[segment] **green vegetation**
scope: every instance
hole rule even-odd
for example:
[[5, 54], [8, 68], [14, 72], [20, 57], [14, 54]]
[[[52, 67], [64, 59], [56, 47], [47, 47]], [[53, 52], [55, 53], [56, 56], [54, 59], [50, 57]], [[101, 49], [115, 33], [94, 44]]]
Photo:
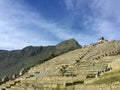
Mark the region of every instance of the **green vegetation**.
[[56, 85], [58, 86], [54, 89], [52, 90], [61, 90], [61, 89], [60, 85]]
[[103, 77], [113, 75], [120, 74], [120, 70], [116, 70], [114, 71], [104, 73], [102, 76], [99, 77]]
[[116, 71], [107, 72], [103, 74], [103, 75], [99, 77], [100, 78], [92, 83], [93, 84], [97, 84], [110, 83], [118, 81], [120, 81], [120, 70], [116, 70]]
[[61, 72], [62, 76], [65, 76], [66, 71], [67, 72], [66, 68], [67, 70], [68, 65], [62, 65], [61, 69], [60, 70], [60, 74]]
[[107, 78], [101, 79], [98, 80], [92, 83], [93, 84], [106, 84], [118, 81], [120, 81], [120, 75], [115, 75], [117, 76], [112, 76]]
[[[116, 55], [111, 53], [109, 53], [117, 50], [120, 51], [120, 41], [119, 43], [117, 42], [112, 43], [111, 41], [107, 41], [105, 42], [100, 44], [92, 45], [87, 46], [80, 49], [75, 50], [65, 54], [62, 53], [64, 53], [63, 51], [68, 49], [68, 50], [72, 50], [65, 47], [69, 47], [66, 44], [66, 42], [62, 47], [60, 44], [56, 46], [50, 47], [52, 46], [37, 48], [33, 54], [34, 48], [32, 47], [25, 48], [24, 50], [21, 50], [27, 52], [21, 55], [23, 55], [20, 59], [19, 56], [21, 52], [22, 51], [19, 52], [17, 60], [18, 58], [19, 60], [15, 63], [16, 68], [12, 68], [13, 71], [12, 71], [11, 75], [14, 71], [15, 70], [19, 70], [19, 67], [30, 67], [35, 66], [35, 67], [30, 69], [30, 71], [21, 77], [19, 77], [20, 79], [19, 87], [18, 86], [18, 84], [17, 83], [15, 87], [21, 88], [21, 86], [24, 86], [25, 84], [25, 88], [23, 87], [25, 90], [33, 88], [34, 89], [46, 90], [50, 89], [55, 90], [73, 90], [75, 89], [80, 90], [82, 89], [87, 90], [91, 89], [92, 90], [99, 90], [99, 87], [101, 90], [101, 87], [106, 90], [108, 90], [105, 88], [109, 88], [108, 86], [113, 85], [113, 86], [120, 83], [115, 81], [120, 81], [120, 70], [114, 71], [119, 63], [118, 61], [120, 60], [120, 55]], [[106, 73], [106, 67], [110, 67], [108, 66], [111, 65], [112, 69], [111, 71], [107, 71]], [[99, 76], [97, 76], [98, 71], [103, 73]], [[53, 57], [56, 57], [54, 56], [62, 54], [64, 54], [56, 58]], [[55, 58], [53, 59], [49, 61], [49, 59], [51, 58]], [[17, 54], [15, 54], [14, 57], [17, 57]], [[43, 63], [42, 65], [38, 65], [36, 64], [40, 64]], [[6, 62], [5, 60], [5, 63], [7, 63], [11, 61]], [[32, 75], [33, 75], [33, 77], [29, 77]], [[13, 58], [13, 60], [11, 59], [13, 62], [14, 60]], [[10, 70], [8, 73], [10, 74]], [[95, 59], [96, 57], [97, 59], [97, 60]], [[115, 62], [115, 63], [112, 62], [116, 61]], [[77, 64], [77, 65], [74, 64], [78, 63]], [[116, 68], [119, 69], [119, 68], [120, 67]], [[62, 48], [64, 47], [65, 49]], [[117, 65], [115, 64], [118, 63]], [[23, 83], [26, 82], [28, 83]], [[57, 85], [58, 83], [58, 87]]]
[[12, 76], [14, 74], [18, 74], [21, 69], [24, 68], [30, 68], [34, 66], [45, 62], [46, 61], [47, 61], [61, 54], [65, 53], [69, 51], [74, 50], [81, 47], [74, 39], [69, 39], [71, 40], [64, 41], [55, 46], [47, 46], [45, 47], [41, 46], [37, 47], [37, 46], [35, 47], [31, 46], [25, 47], [25, 48], [21, 50], [17, 50], [11, 51], [0, 50], [0, 78], [1, 78], [6, 75], [8, 76]]
[[59, 86], [58, 84], [57, 87], [51, 90], [68, 90], [65, 88], [61, 88], [60, 84]]

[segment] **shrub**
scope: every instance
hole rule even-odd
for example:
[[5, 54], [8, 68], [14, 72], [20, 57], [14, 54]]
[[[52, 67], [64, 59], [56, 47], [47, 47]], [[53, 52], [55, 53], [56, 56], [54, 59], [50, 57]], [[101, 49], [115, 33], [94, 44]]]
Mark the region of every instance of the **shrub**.
[[67, 70], [68, 65], [62, 65], [61, 70], [60, 68], [60, 73], [61, 73], [63, 77], [67, 71], [66, 68]]

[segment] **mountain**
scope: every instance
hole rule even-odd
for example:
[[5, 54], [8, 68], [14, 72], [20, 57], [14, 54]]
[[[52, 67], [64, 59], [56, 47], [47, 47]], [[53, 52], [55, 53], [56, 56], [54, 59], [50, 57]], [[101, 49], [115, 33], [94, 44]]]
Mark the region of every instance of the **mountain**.
[[0, 76], [1, 78], [6, 75], [9, 76], [10, 76], [14, 74], [18, 74], [21, 69], [24, 68], [29, 68], [41, 63], [42, 63], [54, 57], [69, 51], [74, 50], [78, 48], [82, 48], [81, 47], [76, 40], [72, 39], [68, 40], [67, 40], [60, 43], [55, 46], [44, 46], [46, 47], [40, 46], [30, 46], [26, 47], [21, 50], [16, 50], [10, 51], [4, 50], [0, 50]]
[[[103, 38], [98, 41], [98, 42], [85, 46], [81, 48], [78, 48], [74, 50], [62, 54], [56, 57], [52, 58], [41, 64], [35, 65], [36, 66], [30, 68], [28, 72], [12, 81], [11, 80], [6, 83], [1, 85], [0, 88], [0, 89], [7, 90], [53, 90], [120, 90], [120, 45], [120, 41], [114, 40], [108, 41], [103, 39]], [[63, 41], [62, 43], [64, 43], [62, 47], [61, 46], [60, 44], [56, 45], [57, 46], [63, 50], [63, 46], [66, 45]], [[71, 43], [71, 39], [70, 41], [68, 40], [69, 43]], [[76, 46], [78, 44], [77, 42]]]

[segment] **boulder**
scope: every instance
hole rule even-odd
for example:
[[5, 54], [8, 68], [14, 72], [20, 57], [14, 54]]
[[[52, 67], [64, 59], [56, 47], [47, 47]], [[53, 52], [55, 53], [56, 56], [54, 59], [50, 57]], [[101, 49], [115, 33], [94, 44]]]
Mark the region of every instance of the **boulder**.
[[11, 79], [15, 79], [17, 76], [18, 75], [14, 74]]
[[29, 70], [24, 68], [20, 70], [19, 74], [20, 76], [24, 74]]
[[9, 81], [9, 77], [6, 76], [2, 78], [2, 82], [4, 83], [8, 81]]

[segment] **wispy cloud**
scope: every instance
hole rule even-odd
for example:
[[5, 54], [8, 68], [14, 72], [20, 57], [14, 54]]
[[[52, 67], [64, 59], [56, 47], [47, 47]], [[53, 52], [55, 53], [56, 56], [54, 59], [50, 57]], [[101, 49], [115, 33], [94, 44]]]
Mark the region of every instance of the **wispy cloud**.
[[66, 9], [71, 11], [73, 13], [78, 13], [75, 15], [76, 14], [72, 14], [76, 16], [73, 18], [78, 17], [82, 17], [82, 19], [84, 19], [82, 23], [83, 23], [84, 27], [87, 32], [92, 32], [88, 34], [93, 34], [93, 36], [97, 38], [103, 36], [107, 38], [108, 39], [120, 39], [120, 30], [119, 32], [120, 26], [119, 27], [120, 21], [120, 11], [119, 13], [120, 5], [119, 6], [120, 2], [119, 0], [65, 0]]
[[[103, 36], [104, 36], [109, 39], [120, 39], [119, 35], [120, 33], [119, 31], [120, 27], [119, 25], [120, 21], [120, 15], [119, 11], [120, 7], [119, 5], [120, 1], [118, 0], [110, 0], [112, 1], [106, 0], [107, 1], [102, 0], [98, 1], [99, 0], [87, 0], [89, 1], [81, 0], [64, 0], [64, 3], [66, 7], [66, 9], [71, 16], [70, 17], [68, 16], [69, 21], [75, 25], [80, 21], [81, 23], [78, 24], [82, 24], [83, 30], [77, 29], [72, 28], [70, 25], [64, 25], [63, 23], [57, 22], [53, 20], [52, 21], [48, 20], [43, 16], [42, 16], [40, 11], [38, 12], [34, 6], [30, 6], [24, 1], [26, 0], [0, 0], [0, 49], [17, 49], [22, 48], [28, 45], [51, 45], [56, 44], [61, 41], [64, 40], [71, 38], [74, 38], [79, 41], [79, 43], [83, 45], [86, 44], [91, 43], [96, 41], [98, 37]], [[83, 21], [80, 20], [83, 19]]]
[[26, 3], [19, 0], [18, 1], [12, 0], [1, 0], [0, 3], [0, 44], [1, 42], [0, 47], [2, 49], [17, 49], [25, 47], [23, 46], [32, 45], [50, 45], [55, 44], [63, 40], [71, 38], [75, 38], [83, 43], [84, 43], [82, 37], [90, 38], [90, 36], [85, 35], [82, 33], [80, 34], [74, 33], [74, 31], [69, 28], [66, 28], [62, 26], [56, 22], [52, 22], [48, 20], [41, 16], [40, 11], [39, 13], [35, 11], [34, 7], [31, 7], [24, 4]]
[[98, 36], [104, 36], [108, 39], [120, 39], [120, 33], [119, 29], [120, 31], [120, 25], [119, 27], [120, 23], [120, 11], [119, 13], [120, 5], [119, 7], [120, 1], [118, 0], [103, 0], [97, 1], [99, 0], [93, 0], [93, 4], [91, 4], [91, 8], [93, 9], [95, 16], [96, 17], [91, 17], [92, 20], [93, 18], [92, 23], [93, 24], [90, 24], [93, 31], [95, 31]]
[[44, 27], [41, 26], [47, 25], [46, 21], [37, 13], [35, 12], [30, 10], [29, 7], [25, 6], [21, 4], [23, 2], [17, 2], [14, 0], [1, 0], [0, 3], [0, 44], [0, 48], [7, 49], [11, 49], [22, 48], [27, 45], [43, 45], [52, 44], [56, 43], [53, 41], [49, 41], [49, 39], [50, 35], [47, 36], [47, 35], [43, 33], [47, 33], [44, 31]]
[[80, 16], [84, 15], [83, 16], [91, 14], [89, 13], [90, 7], [90, 3], [91, 5], [92, 0], [64, 0], [64, 3], [67, 10], [71, 12], [69, 13], [72, 13], [72, 15], [76, 15]]

